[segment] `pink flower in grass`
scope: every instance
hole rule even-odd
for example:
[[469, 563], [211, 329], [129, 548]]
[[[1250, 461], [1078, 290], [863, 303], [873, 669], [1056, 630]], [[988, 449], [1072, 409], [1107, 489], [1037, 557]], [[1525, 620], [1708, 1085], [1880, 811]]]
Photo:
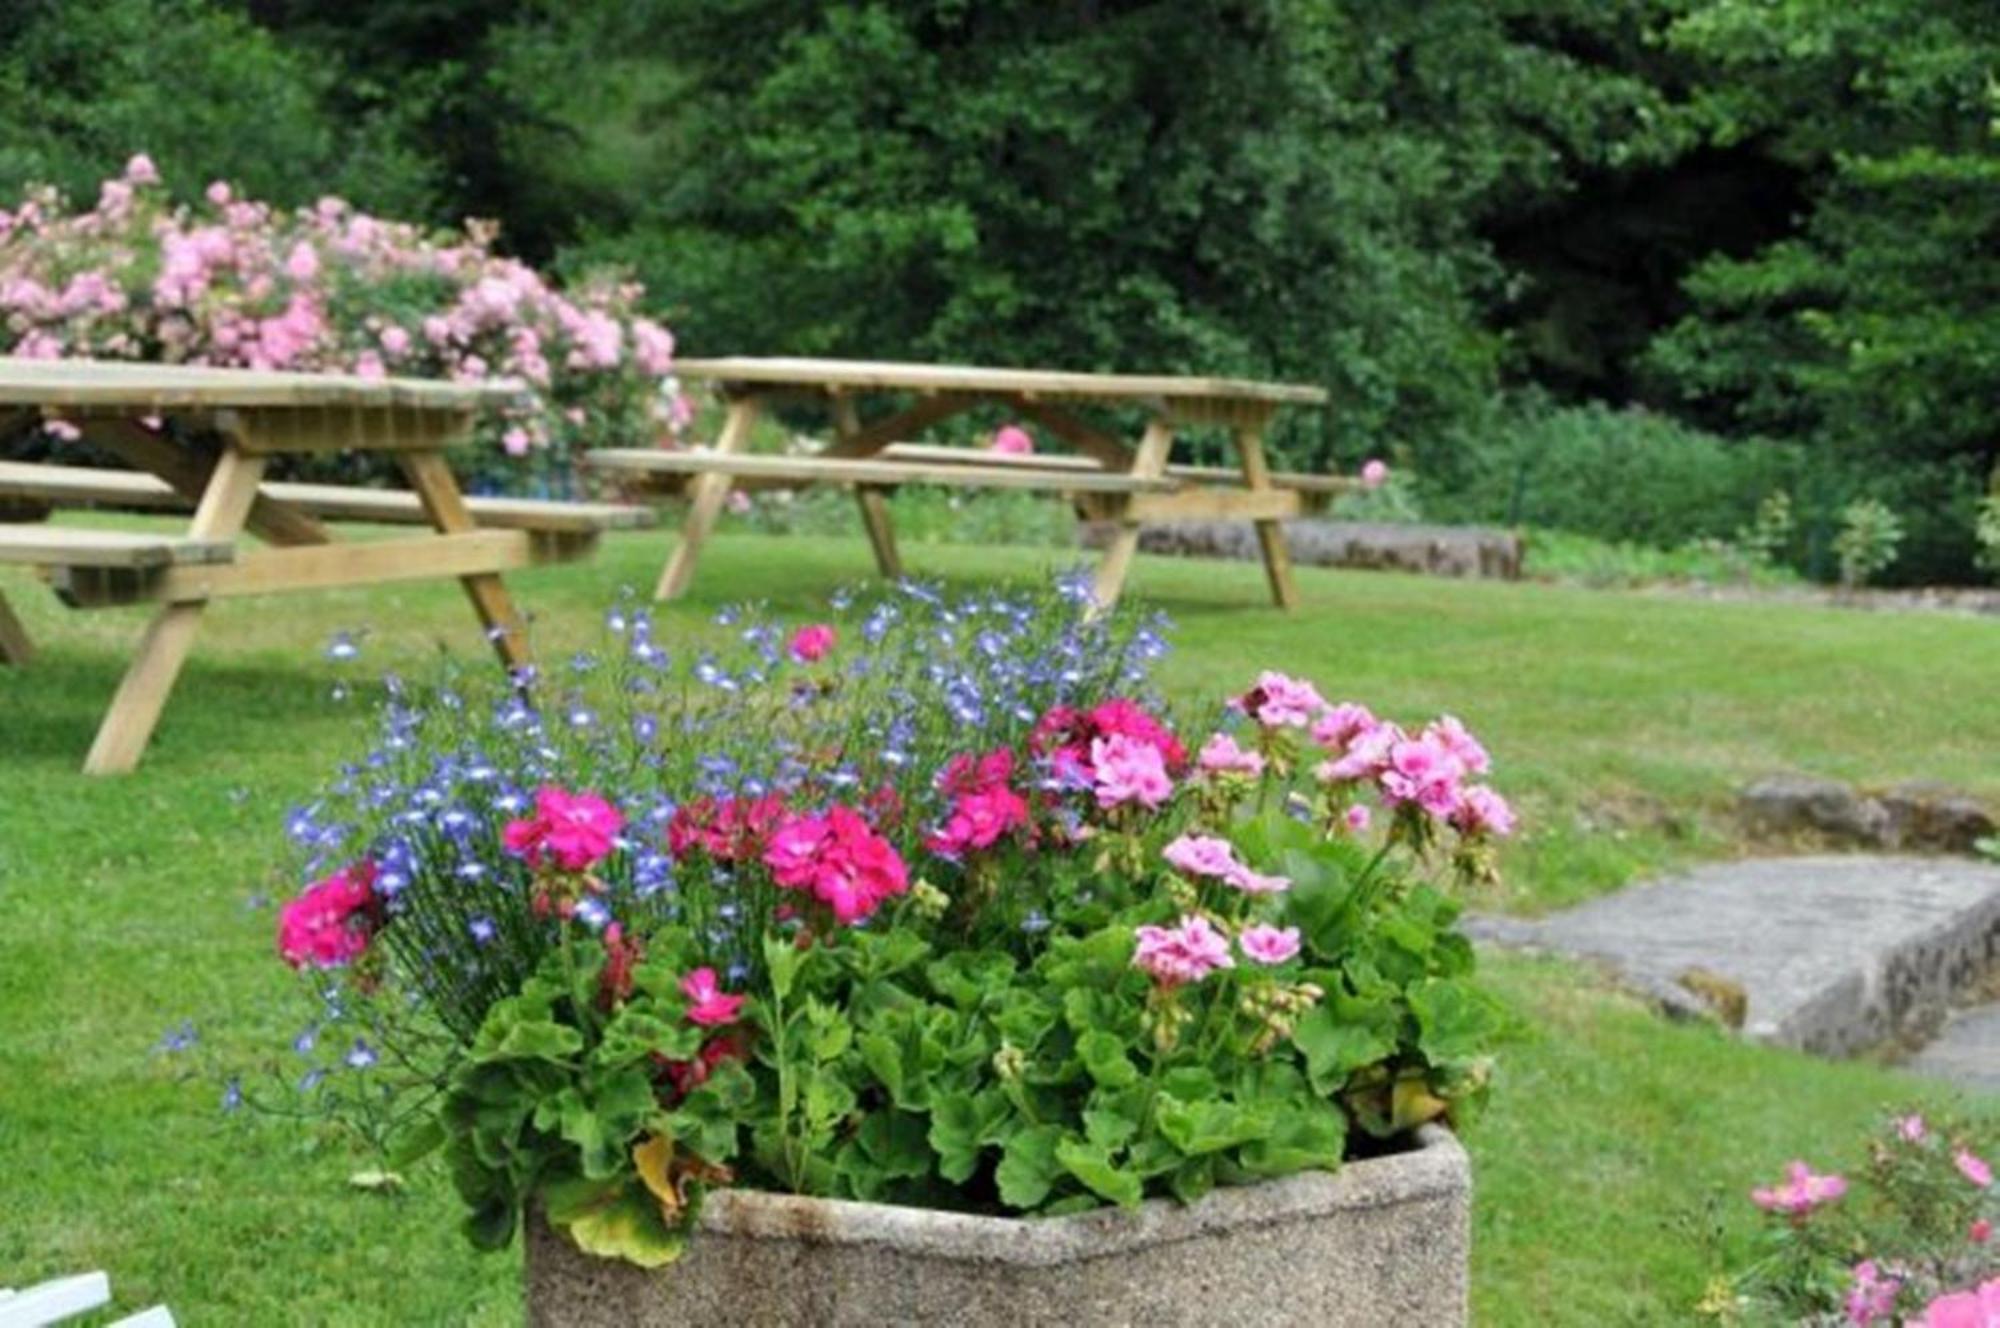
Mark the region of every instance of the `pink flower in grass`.
[[1910, 1321], [1921, 1328], [2000, 1328], [2000, 1277], [1983, 1282], [1976, 1288], [1939, 1297], [1926, 1306], [1922, 1319]]
[[553, 864], [565, 871], [586, 871], [611, 854], [625, 822], [622, 814], [602, 797], [590, 792], [574, 794], [553, 786], [538, 789], [534, 816], [509, 822], [503, 829], [503, 842], [507, 851], [537, 867]]
[[1802, 1160], [1789, 1164], [1786, 1182], [1776, 1186], [1755, 1188], [1751, 1194], [1752, 1201], [1761, 1209], [1791, 1216], [1804, 1216], [1816, 1208], [1839, 1199], [1846, 1191], [1845, 1179], [1835, 1174], [1814, 1174]]
[[1327, 708], [1327, 704], [1311, 683], [1266, 669], [1259, 674], [1253, 686], [1243, 694], [1230, 700], [1229, 706], [1267, 727], [1307, 727]]
[[1370, 490], [1380, 489], [1387, 481], [1390, 473], [1388, 465], [1378, 458], [1371, 458], [1363, 464], [1360, 470], [1360, 479], [1364, 488]]
[[1974, 1186], [1983, 1189], [1991, 1186], [1993, 1182], [1993, 1172], [1987, 1162], [1969, 1150], [1961, 1148], [1955, 1153], [1954, 1164], [1959, 1172]]
[[1173, 929], [1143, 924], [1135, 929], [1136, 945], [1132, 963], [1169, 988], [1200, 981], [1215, 970], [1235, 967], [1228, 939], [1205, 918], [1198, 915], [1184, 915]]
[[1149, 742], [1120, 735], [1093, 739], [1090, 750], [1090, 773], [1098, 806], [1108, 809], [1128, 803], [1137, 803], [1149, 809], [1156, 809], [1172, 795], [1172, 784], [1161, 751]]
[[1927, 1125], [1922, 1115], [1914, 1113], [1907, 1116], [1897, 1118], [1893, 1123], [1897, 1134], [1905, 1143], [1921, 1143], [1927, 1136]]
[[735, 1022], [746, 999], [744, 995], [724, 993], [720, 988], [716, 971], [708, 966], [693, 970], [681, 980], [680, 989], [688, 1002], [686, 1017], [690, 1022], [705, 1027], [717, 1027]]
[[892, 845], [874, 832], [864, 817], [847, 806], [833, 806], [825, 815], [792, 817], [773, 833], [762, 857], [779, 887], [807, 892], [829, 908], [838, 922], [848, 926], [869, 916], [887, 899], [908, 891], [907, 867]]
[[1450, 813], [1450, 823], [1462, 833], [1471, 837], [1485, 836], [1506, 837], [1513, 832], [1516, 822], [1511, 807], [1499, 793], [1484, 785], [1473, 785], [1462, 788], [1457, 806]]
[[1240, 775], [1254, 778], [1262, 775], [1266, 765], [1265, 759], [1260, 753], [1242, 748], [1229, 734], [1216, 733], [1202, 745], [1197, 757], [1197, 763], [1201, 770], [1212, 775]]
[[828, 624], [818, 623], [802, 627], [792, 636], [788, 649], [793, 658], [802, 663], [813, 663], [822, 659], [834, 649], [837, 639], [835, 629]]
[[374, 883], [377, 871], [372, 863], [363, 859], [315, 882], [281, 908], [279, 916], [278, 945], [281, 957], [293, 967], [335, 968], [353, 962], [365, 951], [372, 934], [375, 915]]
[[1033, 438], [1025, 429], [1013, 424], [1008, 424], [998, 429], [993, 436], [989, 447], [992, 452], [1009, 455], [1027, 455], [1035, 452]]
[[1260, 923], [1244, 929], [1238, 939], [1239, 946], [1246, 957], [1261, 965], [1280, 965], [1297, 955], [1300, 949], [1300, 933], [1297, 927], [1280, 928]]
[[1183, 834], [1167, 845], [1161, 854], [1167, 863], [1188, 876], [1226, 880], [1244, 869], [1229, 841], [1218, 837]]
[[1873, 1260], [1862, 1260], [1851, 1269], [1851, 1285], [1845, 1300], [1846, 1315], [1850, 1324], [1860, 1326], [1872, 1324], [1891, 1316], [1902, 1285], [1901, 1279], [1884, 1273]]

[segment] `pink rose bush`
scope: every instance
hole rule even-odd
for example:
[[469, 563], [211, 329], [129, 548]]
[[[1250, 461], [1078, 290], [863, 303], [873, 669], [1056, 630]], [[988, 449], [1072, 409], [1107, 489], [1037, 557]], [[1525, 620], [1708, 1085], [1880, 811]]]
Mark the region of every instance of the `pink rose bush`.
[[[594, 1253], [657, 1264], [681, 1248], [698, 1193], [723, 1184], [899, 1203], [950, 1193], [959, 1208], [1008, 1214], [1127, 1204], [1342, 1163], [1353, 1147], [1395, 1148], [1416, 1125], [1476, 1109], [1506, 1017], [1474, 981], [1453, 895], [1489, 870], [1492, 841], [1511, 828], [1477, 739], [1449, 717], [1404, 729], [1275, 671], [1188, 719], [1149, 688], [1148, 667], [1165, 646], [1153, 624], [1129, 615], [1090, 618], [1077, 590], [953, 599], [914, 583], [791, 627], [724, 612], [720, 647], [664, 649], [645, 610], [622, 603], [607, 616], [607, 648], [512, 686], [392, 689], [373, 745], [287, 821], [311, 882], [279, 915], [280, 954], [310, 976], [311, 1023], [289, 1055], [314, 1061], [294, 1091], [365, 1135], [407, 1117], [413, 1138], [444, 1150], [479, 1244], [505, 1244], [531, 1207]], [[1315, 771], [1371, 744], [1382, 749], [1341, 779]]]
[[1746, 1271], [1717, 1280], [1727, 1294], [1713, 1294], [1707, 1303], [1757, 1311], [1773, 1321], [1880, 1326], [1986, 1324], [1994, 1289], [2000, 1289], [2000, 1256], [1989, 1243], [2000, 1200], [1991, 1172], [1962, 1125], [1909, 1113], [1891, 1117], [1867, 1145], [1863, 1163], [1840, 1174], [1794, 1160], [1779, 1181], [1751, 1188], [1749, 1198], [1769, 1224], [1759, 1257]]
[[505, 376], [523, 384], [522, 396], [481, 424], [481, 435], [496, 460], [484, 469], [504, 478], [523, 459], [556, 467], [587, 446], [665, 438], [685, 421], [687, 406], [672, 385], [673, 336], [636, 310], [644, 291], [629, 283], [597, 277], [560, 291], [534, 270], [494, 252], [495, 229], [481, 222], [444, 236], [372, 216], [335, 197], [289, 212], [240, 196], [228, 183], [212, 183], [197, 204], [175, 204], [151, 161], [139, 155], [119, 178], [105, 181], [93, 208], [77, 212], [52, 190], [35, 190], [0, 216], [0, 351], [28, 358], [88, 358], [471, 381]]

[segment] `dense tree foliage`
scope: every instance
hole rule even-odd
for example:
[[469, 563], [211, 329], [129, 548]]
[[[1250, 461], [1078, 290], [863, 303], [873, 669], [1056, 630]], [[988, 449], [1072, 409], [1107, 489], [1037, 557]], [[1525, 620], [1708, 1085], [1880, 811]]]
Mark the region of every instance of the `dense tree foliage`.
[[[370, 207], [442, 222], [493, 215], [517, 253], [574, 268], [611, 260], [637, 272], [693, 348], [1252, 373], [1326, 383], [1336, 404], [1282, 440], [1296, 461], [1327, 465], [1385, 452], [1412, 462], [1449, 510], [1507, 517], [1538, 440], [1630, 427], [1630, 447], [1661, 449], [1667, 433], [1625, 410], [1583, 410], [1558, 427], [1519, 426], [1527, 416], [1596, 402], [1667, 413], [1719, 440], [1664, 450], [1688, 457], [1745, 453], [1741, 476], [1788, 475], [1807, 530], [1860, 494], [1883, 496], [1911, 521], [1902, 574], [1968, 573], [1972, 504], [1996, 461], [2000, 180], [1995, 131], [2000, 9], [1982, 0], [1163, 0], [373, 0], [18, 0], [0, 21], [0, 187], [49, 178], [77, 192], [142, 146], [179, 182], [228, 175], [284, 203], [342, 190]], [[1579, 487], [1556, 508], [1615, 501], [1619, 475], [1550, 466]], [[1771, 437], [1813, 462], [1748, 459]], [[1542, 407], [1500, 406], [1528, 387]]]

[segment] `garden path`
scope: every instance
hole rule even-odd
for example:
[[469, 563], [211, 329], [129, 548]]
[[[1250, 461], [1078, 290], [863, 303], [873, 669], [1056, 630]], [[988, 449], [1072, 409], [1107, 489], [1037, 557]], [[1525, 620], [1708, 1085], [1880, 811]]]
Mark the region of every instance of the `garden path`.
[[1855, 855], [1753, 859], [1707, 865], [1678, 876], [1642, 884], [1539, 919], [1476, 917], [1467, 926], [1477, 938], [1497, 944], [1569, 955], [1604, 964], [1623, 981], [1674, 1011], [1716, 1013], [1754, 1040], [1831, 1055], [1922, 1045], [1908, 1067], [1972, 1087], [2000, 1091], [2000, 1004], [1955, 1008], [1993, 992], [1991, 982], [2000, 965], [2000, 867], [1955, 858]]

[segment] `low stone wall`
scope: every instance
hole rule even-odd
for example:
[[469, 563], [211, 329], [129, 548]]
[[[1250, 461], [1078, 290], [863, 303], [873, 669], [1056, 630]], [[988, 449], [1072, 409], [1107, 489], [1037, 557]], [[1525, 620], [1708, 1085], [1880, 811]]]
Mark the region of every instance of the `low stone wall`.
[[[1491, 528], [1320, 520], [1296, 520], [1283, 523], [1291, 556], [1298, 564], [1399, 571], [1431, 575], [1515, 580], [1522, 575], [1522, 540], [1515, 533]], [[1141, 530], [1140, 550], [1153, 554], [1250, 560], [1262, 557], [1251, 523], [1222, 521], [1177, 521], [1147, 524]], [[1115, 527], [1109, 522], [1086, 522], [1080, 535], [1087, 548], [1105, 546]]]
[[1135, 1210], [1105, 1209], [1070, 1217], [1021, 1220], [731, 1190], [711, 1194], [684, 1257], [657, 1271], [591, 1257], [536, 1220], [529, 1225], [526, 1274], [528, 1321], [537, 1328], [666, 1328], [725, 1323], [833, 1328], [912, 1324], [1001, 1328], [1245, 1324], [1356, 1328], [1394, 1323], [1449, 1328], [1467, 1323], [1471, 1175], [1467, 1156], [1449, 1131], [1427, 1126], [1412, 1151], [1351, 1163], [1337, 1174], [1307, 1173], [1251, 1186], [1218, 1189], [1193, 1206], [1153, 1200]]

